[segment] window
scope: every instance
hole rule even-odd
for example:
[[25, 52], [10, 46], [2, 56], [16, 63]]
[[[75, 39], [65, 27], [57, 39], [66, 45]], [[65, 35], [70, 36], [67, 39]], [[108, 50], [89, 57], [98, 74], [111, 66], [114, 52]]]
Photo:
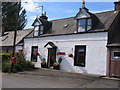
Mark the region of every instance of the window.
[[91, 27], [92, 23], [91, 19], [79, 19], [78, 22], [78, 32], [83, 32], [91, 30]]
[[114, 51], [113, 54], [113, 58], [118, 59], [120, 59], [120, 51]]
[[38, 26], [35, 26], [34, 31], [34, 36], [38, 36], [42, 34], [43, 34], [43, 26], [42, 25], [40, 26], [36, 25]]
[[75, 46], [75, 52], [74, 65], [77, 66], [85, 67], [85, 63], [86, 53], [86, 46]]
[[40, 26], [39, 33], [40, 35], [43, 34], [43, 26]]
[[38, 36], [39, 26], [35, 26], [34, 31], [34, 36]]
[[33, 62], [37, 62], [37, 55], [36, 57], [35, 53], [38, 52], [38, 46], [32, 46], [31, 50], [32, 48], [31, 52], [32, 50], [31, 55], [31, 61]]

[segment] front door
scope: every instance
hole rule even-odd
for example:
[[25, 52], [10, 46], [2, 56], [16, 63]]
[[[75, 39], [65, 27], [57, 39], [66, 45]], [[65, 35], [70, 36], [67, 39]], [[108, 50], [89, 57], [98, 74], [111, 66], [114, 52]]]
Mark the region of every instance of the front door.
[[120, 48], [112, 48], [111, 51], [111, 58], [110, 63], [111, 61], [110, 65], [111, 63], [110, 68], [110, 76], [115, 76], [120, 77]]
[[55, 57], [56, 59], [56, 48], [48, 48], [48, 56], [47, 67], [52, 67], [53, 66], [53, 62], [52, 57]]

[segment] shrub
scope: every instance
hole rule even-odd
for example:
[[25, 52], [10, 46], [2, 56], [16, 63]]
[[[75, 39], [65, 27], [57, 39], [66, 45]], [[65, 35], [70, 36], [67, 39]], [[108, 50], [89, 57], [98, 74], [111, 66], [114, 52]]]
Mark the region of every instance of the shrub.
[[21, 70], [19, 71], [32, 69], [34, 68], [34, 66], [31, 62], [26, 60], [23, 52], [17, 52], [16, 55], [16, 64], [15, 68], [17, 71]]
[[5, 72], [9, 72], [10, 70], [11, 65], [10, 60], [11, 54], [9, 53], [0, 53], [0, 57], [1, 59], [0, 63], [2, 64], [2, 71]]
[[[34, 64], [33, 66], [32, 62], [26, 60], [23, 52], [19, 52], [15, 53], [16, 62], [15, 63], [13, 68], [15, 69], [12, 71], [17, 71], [15, 72], [19, 71], [30, 70], [34, 68]], [[11, 60], [10, 56], [11, 58], [10, 54], [8, 57], [6, 54], [4, 58], [2, 58], [2, 71], [5, 72], [9, 72], [11, 68]]]
[[9, 60], [5, 60], [7, 61], [3, 61], [2, 64], [2, 72], [9, 72], [10, 71], [11, 63]]

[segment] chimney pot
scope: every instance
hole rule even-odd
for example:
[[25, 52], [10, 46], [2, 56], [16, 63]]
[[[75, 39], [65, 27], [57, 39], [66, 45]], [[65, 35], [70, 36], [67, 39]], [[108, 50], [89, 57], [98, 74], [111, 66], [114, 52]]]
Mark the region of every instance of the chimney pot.
[[115, 11], [120, 11], [120, 0], [116, 0], [118, 1], [114, 2], [115, 6]]

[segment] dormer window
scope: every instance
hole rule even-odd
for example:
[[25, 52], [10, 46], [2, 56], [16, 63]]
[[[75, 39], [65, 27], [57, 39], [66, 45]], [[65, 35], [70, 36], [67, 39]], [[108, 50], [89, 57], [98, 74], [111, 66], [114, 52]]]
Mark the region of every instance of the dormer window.
[[78, 32], [83, 32], [91, 30], [92, 22], [91, 23], [92, 20], [88, 18], [84, 18], [86, 19], [79, 19], [78, 22]]
[[42, 24], [39, 28], [39, 33], [40, 35], [43, 34], [43, 28]]
[[39, 25], [41, 26], [35, 26], [34, 31], [34, 36], [38, 36], [42, 34], [43, 34], [43, 25]]
[[39, 28], [39, 26], [34, 26], [34, 36], [38, 36]]

